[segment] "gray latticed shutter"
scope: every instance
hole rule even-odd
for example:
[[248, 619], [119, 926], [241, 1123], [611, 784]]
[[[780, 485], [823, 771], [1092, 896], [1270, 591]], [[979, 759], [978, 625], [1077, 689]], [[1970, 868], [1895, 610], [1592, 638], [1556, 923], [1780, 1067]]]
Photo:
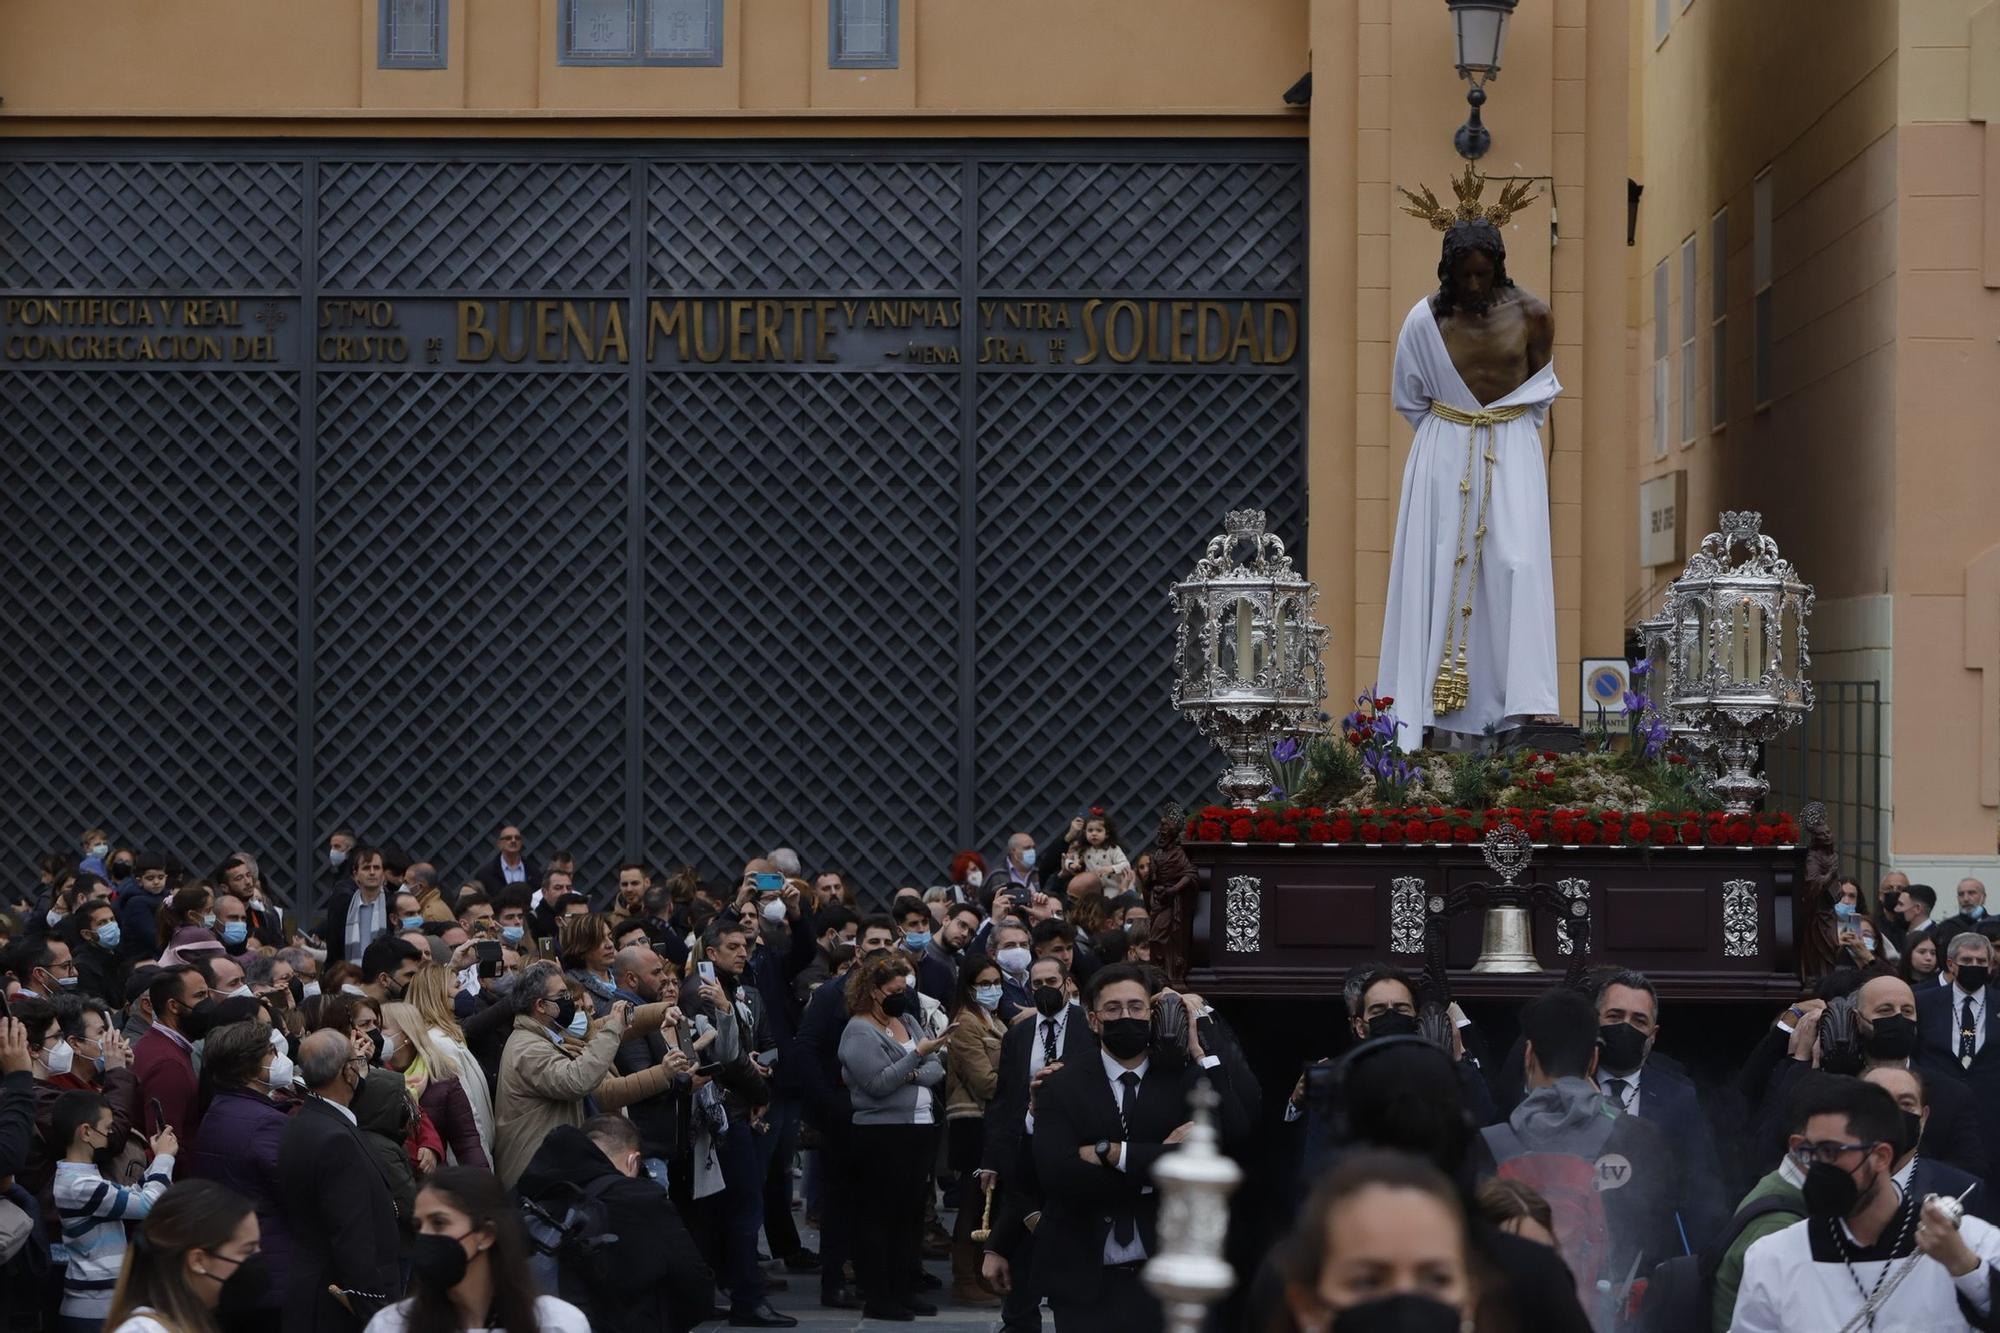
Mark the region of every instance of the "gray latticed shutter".
[[[589, 887], [628, 854], [728, 873], [778, 840], [854, 872], [871, 892], [936, 879], [959, 846], [993, 852], [1015, 827], [1047, 836], [1082, 804], [1109, 803], [1136, 851], [1165, 796], [1199, 797], [1216, 760], [1167, 703], [1171, 623], [1164, 593], [1231, 507], [1262, 506], [1296, 552], [1303, 540], [1305, 172], [1297, 144], [1177, 144], [462, 144], [330, 145], [10, 144], [0, 157], [0, 284], [19, 294], [118, 294], [227, 301], [232, 333], [271, 339], [259, 356], [173, 363], [0, 360], [0, 404], [16, 427], [0, 450], [0, 852], [10, 875], [90, 821], [206, 866], [246, 843], [287, 891], [325, 887], [315, 853], [335, 822], [467, 871], [505, 818], [521, 821], [536, 850], [573, 849]], [[1289, 302], [1297, 333], [1286, 355], [1207, 364], [1077, 357], [979, 358], [1005, 302]], [[842, 333], [827, 360], [646, 357], [649, 301], [918, 301], [958, 311], [955, 327]], [[552, 297], [622, 313], [630, 356], [459, 358], [452, 334], [459, 301], [527, 304]], [[324, 341], [346, 319], [396, 345], [376, 360], [342, 360]]]

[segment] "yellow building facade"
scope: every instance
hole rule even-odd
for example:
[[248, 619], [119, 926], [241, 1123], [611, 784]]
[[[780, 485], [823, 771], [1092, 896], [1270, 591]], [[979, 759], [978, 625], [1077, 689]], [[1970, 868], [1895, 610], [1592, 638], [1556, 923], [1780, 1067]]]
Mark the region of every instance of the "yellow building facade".
[[[1988, 123], [2000, 99], [2000, 6], [1967, 0], [1827, 4], [1636, 0], [1631, 6], [1635, 123], [1632, 177], [1644, 185], [1631, 270], [1635, 438], [1630, 462], [1643, 482], [1680, 475], [1693, 541], [1718, 508], [1761, 508], [1769, 531], [1819, 592], [1812, 642], [1823, 707], [1847, 708], [1848, 746], [1827, 756], [1828, 787], [1879, 794], [1881, 862], [1938, 887], [1945, 902], [1961, 874], [1994, 882], [1996, 817], [2000, 808], [2000, 471], [1990, 457], [2000, 360], [2000, 127]], [[1653, 610], [1675, 566], [1640, 565], [1639, 603]], [[1881, 699], [1879, 734], [1853, 686]], [[1852, 804], [1837, 817], [1873, 823], [1872, 812]]]

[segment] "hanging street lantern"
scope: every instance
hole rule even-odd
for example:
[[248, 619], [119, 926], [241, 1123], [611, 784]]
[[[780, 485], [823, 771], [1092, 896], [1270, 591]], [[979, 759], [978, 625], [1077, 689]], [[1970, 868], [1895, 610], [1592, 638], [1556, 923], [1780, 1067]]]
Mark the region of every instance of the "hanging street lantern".
[[1327, 631], [1315, 618], [1317, 586], [1294, 573], [1281, 539], [1265, 530], [1266, 515], [1261, 509], [1229, 512], [1223, 534], [1212, 538], [1193, 571], [1170, 590], [1178, 621], [1172, 701], [1230, 760], [1217, 785], [1234, 805], [1247, 805], [1265, 798], [1272, 786], [1269, 747], [1284, 736], [1304, 733], [1317, 716], [1326, 691], [1321, 659]]
[[1471, 109], [1466, 123], [1455, 133], [1454, 144], [1459, 155], [1469, 161], [1479, 159], [1490, 149], [1491, 135], [1481, 121], [1481, 109], [1486, 99], [1485, 84], [1497, 76], [1501, 66], [1508, 24], [1518, 0], [1446, 0], [1453, 24], [1456, 69], [1470, 84], [1466, 97]]
[[1722, 513], [1719, 532], [1709, 534], [1666, 595], [1664, 614], [1671, 627], [1669, 704], [1674, 716], [1714, 741], [1719, 771], [1709, 786], [1730, 814], [1751, 813], [1768, 790], [1768, 782], [1754, 771], [1759, 745], [1798, 723], [1813, 704], [1807, 624], [1815, 594], [1779, 554], [1775, 540], [1761, 534], [1761, 514], [1749, 510]]

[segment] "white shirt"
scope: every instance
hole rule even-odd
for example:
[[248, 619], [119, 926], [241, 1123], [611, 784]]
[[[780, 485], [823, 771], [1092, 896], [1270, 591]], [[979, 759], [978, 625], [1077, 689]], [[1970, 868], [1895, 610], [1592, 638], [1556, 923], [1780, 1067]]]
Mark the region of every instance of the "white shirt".
[[1954, 982], [1951, 986], [1950, 1050], [1953, 1057], [1958, 1057], [1960, 1050], [1960, 1032], [1965, 1003], [1970, 999], [1974, 1021], [1974, 1054], [1983, 1049], [1986, 1038], [1986, 1007], [1988, 988], [1984, 987], [1975, 995], [1969, 995]]
[[[1807, 1221], [1801, 1221], [1756, 1241], [1746, 1252], [1742, 1279], [1731, 1325], [1732, 1333], [1834, 1333], [1862, 1309], [1863, 1297], [1855, 1288], [1870, 1289], [1886, 1268], [1901, 1267], [1903, 1260], [1855, 1262], [1851, 1273], [1846, 1265], [1813, 1262]], [[1988, 1306], [1991, 1266], [2000, 1259], [2000, 1231], [1969, 1214], [1961, 1221], [1961, 1235], [1983, 1262], [1964, 1277], [1953, 1279], [1944, 1265], [1922, 1258], [1879, 1310], [1876, 1327], [1884, 1333], [1962, 1333], [1968, 1326], [1957, 1305], [1961, 1295], [1983, 1312]]]
[[515, 863], [510, 865], [503, 854], [499, 860], [503, 883], [508, 884], [525, 883], [527, 878], [524, 860]]
[[[1629, 1115], [1638, 1115], [1640, 1103], [1640, 1077], [1644, 1067], [1627, 1074], [1614, 1075], [1600, 1072], [1598, 1079], [1600, 1090], [1607, 1099], [1622, 1112]], [[1610, 1084], [1614, 1078], [1626, 1083], [1626, 1091], [1622, 1100], [1613, 1093]]]
[[[540, 1296], [535, 1301], [536, 1324], [540, 1333], [591, 1333], [591, 1325], [582, 1312], [574, 1306], [550, 1296]], [[408, 1317], [412, 1301], [406, 1300], [384, 1308], [373, 1317], [366, 1327], [366, 1333], [404, 1333], [408, 1326]], [[492, 1333], [485, 1329], [476, 1329], [467, 1333]]]
[[[1135, 1227], [1134, 1236], [1129, 1244], [1120, 1245], [1114, 1228], [1106, 1234], [1102, 1261], [1106, 1265], [1122, 1264], [1146, 1259], [1147, 1255], [1142, 1241]], [[1114, 1105], [1123, 1107], [1124, 1084], [1119, 1080], [1128, 1072], [1138, 1075], [1142, 1085], [1150, 1066], [1150, 1057], [1130, 1071], [1100, 1049], [1100, 1057]], [[1115, 1169], [1125, 1171], [1129, 1153], [1130, 1141], [1122, 1141]], [[1146, 1186], [1144, 1192], [1151, 1192], [1151, 1186]], [[1129, 1125], [1126, 1131], [1129, 1140]]]
[[354, 1112], [347, 1106], [314, 1093], [310, 1095], [322, 1104], [334, 1110], [348, 1120], [350, 1124], [358, 1126], [358, 1120]]
[[[1037, 1013], [1030, 1048], [1030, 1061], [1028, 1072], [1031, 1085], [1034, 1076], [1049, 1062], [1045, 1057], [1047, 1039], [1046, 1030], [1052, 1027], [1055, 1033], [1054, 1046], [1059, 1061], [1063, 1046], [1070, 1006], [1066, 1005], [1053, 1019]], [[1024, 1118], [1024, 1133], [1032, 1135], [1035, 1123], [1033, 1111], [1029, 1109]]]
[[[932, 1100], [929, 1089], [918, 1086], [912, 1123], [918, 1125], [929, 1125], [935, 1123], [932, 1107]], [[905, 1053], [914, 1053], [918, 1043], [913, 1039], [900, 1044]]]

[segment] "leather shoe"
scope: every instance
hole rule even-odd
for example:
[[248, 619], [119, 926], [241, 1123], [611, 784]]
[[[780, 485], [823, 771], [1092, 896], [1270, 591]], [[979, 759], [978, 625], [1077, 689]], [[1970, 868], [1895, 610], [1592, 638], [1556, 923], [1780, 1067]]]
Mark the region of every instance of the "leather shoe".
[[784, 1268], [790, 1273], [817, 1273], [821, 1267], [819, 1256], [813, 1250], [801, 1248], [784, 1259]]
[[728, 1322], [731, 1327], [775, 1328], [791, 1328], [797, 1326], [798, 1320], [777, 1311], [766, 1302], [747, 1310], [732, 1310]]
[[938, 1312], [938, 1307], [930, 1302], [915, 1296], [904, 1297], [903, 1304], [916, 1315], [923, 1316], [935, 1316]]
[[887, 1303], [869, 1302], [861, 1306], [864, 1319], [901, 1322], [912, 1322], [915, 1318], [915, 1311], [905, 1306]]
[[853, 1287], [844, 1284], [830, 1290], [823, 1289], [819, 1303], [822, 1307], [837, 1309], [860, 1310], [864, 1305]]

